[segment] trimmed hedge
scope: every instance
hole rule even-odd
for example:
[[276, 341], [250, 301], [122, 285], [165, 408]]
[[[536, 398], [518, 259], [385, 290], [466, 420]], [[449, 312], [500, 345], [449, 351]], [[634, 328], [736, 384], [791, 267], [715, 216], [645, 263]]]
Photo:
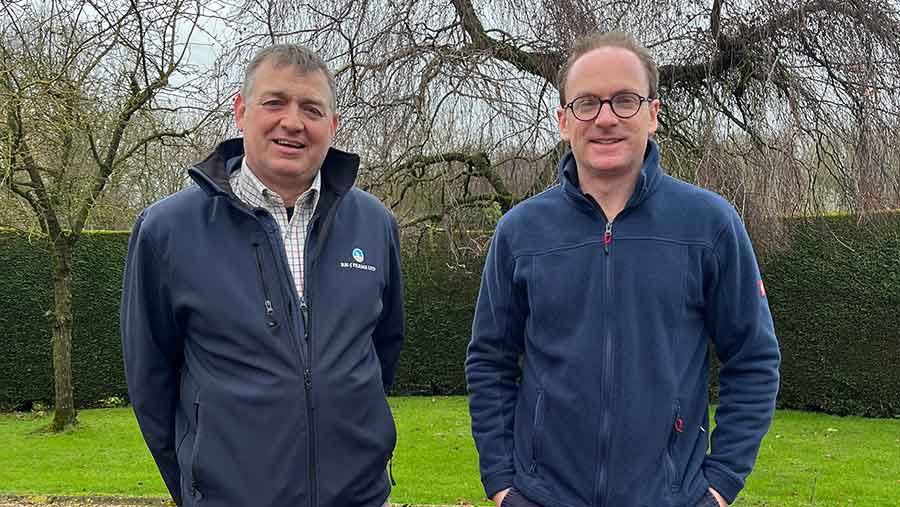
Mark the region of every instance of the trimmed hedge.
[[[0, 230], [0, 283], [0, 332], [4, 338], [0, 361], [0, 409], [17, 407], [24, 402], [37, 401], [49, 403], [53, 398], [51, 331], [53, 318], [52, 280], [47, 241], [26, 237], [8, 230]], [[77, 243], [73, 256], [73, 316], [72, 363], [76, 406], [86, 406], [111, 396], [125, 396], [126, 392], [118, 331], [118, 310], [121, 293], [122, 268], [127, 248], [128, 232], [93, 231], [84, 233]]]
[[466, 386], [463, 368], [467, 344], [470, 338], [475, 301], [478, 295], [483, 258], [453, 259], [446, 247], [446, 240], [441, 233], [430, 235], [415, 248], [404, 245], [403, 265], [407, 319], [407, 336], [401, 354], [393, 394], [436, 395], [466, 394]]
[[900, 416], [900, 235], [900, 213], [893, 212], [880, 215], [859, 226], [855, 217], [839, 216], [796, 221], [791, 232], [790, 251], [775, 255], [766, 263], [764, 275], [783, 355], [782, 379], [779, 400], [780, 406], [843, 415], [854, 414], [878, 417]]
[[[891, 418], [900, 415], [900, 373], [895, 364], [900, 357], [900, 237], [900, 213], [892, 212], [859, 226], [855, 217], [836, 216], [791, 220], [791, 238], [785, 251], [771, 254], [762, 270], [783, 354], [780, 407]], [[408, 331], [398, 370], [394, 394], [465, 394], [463, 365], [483, 258], [451, 259], [440, 234], [428, 236], [415, 249], [403, 245]], [[52, 307], [49, 266], [45, 244], [8, 231], [0, 233], [0, 317], [0, 327], [5, 345], [0, 356], [0, 408], [9, 409], [29, 400], [51, 401], [52, 387], [49, 320]], [[73, 340], [73, 366], [77, 405], [86, 407], [111, 396], [125, 396], [117, 318], [121, 281], [121, 269], [127, 246], [127, 233], [93, 233], [86, 233], [79, 241], [75, 254], [73, 298], [75, 330]]]

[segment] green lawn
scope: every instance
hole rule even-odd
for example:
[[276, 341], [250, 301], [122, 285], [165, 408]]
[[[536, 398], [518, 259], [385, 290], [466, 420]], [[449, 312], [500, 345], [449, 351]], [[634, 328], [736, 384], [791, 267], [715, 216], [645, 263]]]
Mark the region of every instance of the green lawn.
[[[736, 506], [750, 507], [900, 506], [900, 420], [876, 420], [851, 417], [846, 418], [780, 410], [762, 448], [757, 466]], [[33, 432], [49, 422], [49, 416], [0, 414], [0, 494], [165, 496], [165, 489], [139, 434], [130, 409], [82, 410], [79, 415], [81, 425], [76, 431], [58, 435]], [[397, 484], [391, 497], [394, 502], [455, 504], [465, 502], [484, 504], [477, 471], [477, 460], [470, 434], [466, 403], [463, 397], [439, 398], [392, 398], [399, 436], [393, 471]]]

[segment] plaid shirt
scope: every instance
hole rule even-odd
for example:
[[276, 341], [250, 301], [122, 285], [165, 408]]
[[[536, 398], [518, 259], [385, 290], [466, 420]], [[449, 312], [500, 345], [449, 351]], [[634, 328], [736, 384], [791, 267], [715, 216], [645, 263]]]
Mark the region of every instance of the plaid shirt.
[[236, 196], [242, 201], [252, 207], [264, 208], [273, 216], [281, 232], [286, 255], [298, 295], [302, 298], [304, 294], [304, 254], [308, 227], [318, 201], [321, 185], [321, 173], [318, 171], [309, 189], [299, 196], [295, 201], [293, 215], [289, 221], [283, 199], [275, 192], [267, 188], [247, 166], [245, 157], [240, 170], [233, 172], [229, 179], [230, 184]]

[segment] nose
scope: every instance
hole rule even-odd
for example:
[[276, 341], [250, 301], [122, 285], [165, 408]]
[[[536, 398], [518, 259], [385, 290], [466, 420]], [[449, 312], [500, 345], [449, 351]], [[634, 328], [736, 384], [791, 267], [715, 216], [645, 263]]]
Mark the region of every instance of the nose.
[[619, 122], [619, 118], [613, 113], [611, 102], [602, 102], [598, 114], [594, 121], [595, 125], [600, 126], [609, 126], [617, 124]]
[[303, 130], [305, 126], [303, 122], [302, 114], [298, 111], [291, 108], [286, 111], [280, 118], [280, 126], [290, 131], [296, 131]]

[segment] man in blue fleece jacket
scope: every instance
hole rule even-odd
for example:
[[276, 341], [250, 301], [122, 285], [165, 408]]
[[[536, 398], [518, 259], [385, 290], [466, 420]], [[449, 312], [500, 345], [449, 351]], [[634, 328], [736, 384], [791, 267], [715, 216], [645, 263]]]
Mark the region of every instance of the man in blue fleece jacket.
[[[561, 135], [572, 149], [559, 163], [559, 184], [513, 208], [499, 222], [485, 265], [466, 363], [472, 425], [486, 494], [499, 506], [695, 507], [729, 505], [743, 487], [772, 418], [778, 386], [780, 354], [758, 266], [744, 226], [732, 205], [720, 196], [663, 174], [656, 143], [650, 138], [658, 126], [658, 70], [648, 51], [623, 32], [591, 35], [577, 41], [559, 76], [561, 106], [557, 111]], [[708, 395], [710, 341], [722, 363], [715, 431], [709, 434]]]

